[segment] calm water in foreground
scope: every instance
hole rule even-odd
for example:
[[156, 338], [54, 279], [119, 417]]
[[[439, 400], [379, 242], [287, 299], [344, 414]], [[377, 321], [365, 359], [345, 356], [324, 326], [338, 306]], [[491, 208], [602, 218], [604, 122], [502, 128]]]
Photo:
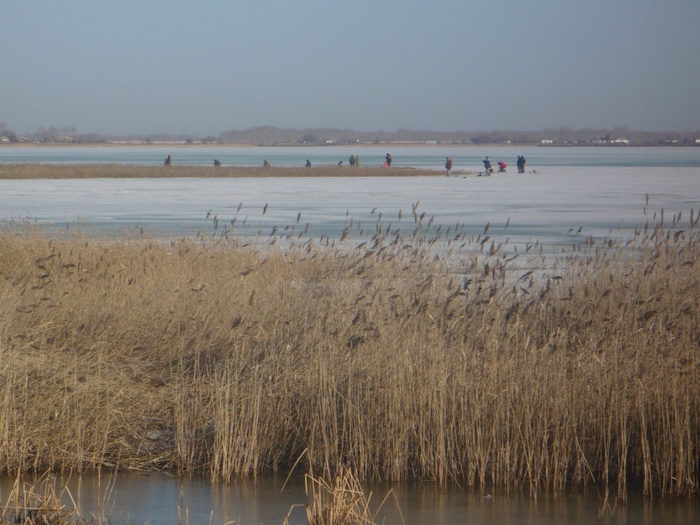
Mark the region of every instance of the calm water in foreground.
[[[586, 524], [637, 525], [687, 525], [700, 523], [700, 504], [697, 499], [689, 501], [645, 501], [631, 487], [628, 503], [615, 505], [603, 506], [604, 496], [592, 487], [586, 492], [576, 491], [556, 498], [541, 494], [536, 500], [525, 494], [482, 493], [458, 488], [442, 489], [428, 483], [395, 485], [392, 489], [382, 486], [372, 488], [369, 506], [376, 523], [418, 525], [582, 525]], [[202, 478], [178, 479], [163, 474], [123, 473], [114, 480], [105, 475], [100, 479], [94, 476], [70, 479], [66, 484], [77, 506], [84, 516], [96, 515], [108, 518], [112, 524], [225, 524], [257, 525], [281, 524], [287, 515], [291, 525], [305, 525], [305, 510], [300, 506], [307, 502], [302, 481], [297, 479], [285, 483], [285, 478], [267, 478], [257, 482], [237, 482], [230, 485], [211, 484]], [[7, 500], [12, 481], [0, 480], [0, 493], [2, 504]], [[67, 508], [74, 508], [69, 498], [65, 498]]]

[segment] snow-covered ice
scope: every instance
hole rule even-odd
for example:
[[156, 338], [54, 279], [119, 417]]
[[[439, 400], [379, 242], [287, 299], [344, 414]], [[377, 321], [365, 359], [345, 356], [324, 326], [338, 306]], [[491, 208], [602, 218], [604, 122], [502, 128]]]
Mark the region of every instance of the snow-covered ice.
[[580, 242], [585, 238], [623, 237], [664, 214], [667, 221], [681, 213], [688, 218], [700, 208], [700, 171], [696, 168], [616, 167], [547, 167], [536, 173], [457, 177], [295, 178], [177, 179], [4, 180], [0, 180], [0, 217], [5, 221], [27, 221], [49, 230], [71, 228], [111, 235], [137, 228], [152, 236], [167, 237], [233, 230], [241, 236], [294, 235], [339, 237], [347, 227], [351, 239], [373, 234], [379, 228], [408, 235], [416, 229], [415, 218], [423, 215], [424, 230], [428, 236], [438, 231], [445, 237], [460, 231], [477, 237], [489, 225], [488, 235], [499, 243], [508, 238], [509, 246], [538, 241], [555, 249]]

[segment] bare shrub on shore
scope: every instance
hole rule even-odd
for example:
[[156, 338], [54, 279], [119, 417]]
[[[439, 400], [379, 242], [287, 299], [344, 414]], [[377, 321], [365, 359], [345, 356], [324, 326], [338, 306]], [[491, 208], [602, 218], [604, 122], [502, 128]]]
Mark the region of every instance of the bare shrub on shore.
[[589, 247], [588, 253], [565, 256], [547, 268], [516, 272], [502, 253], [463, 258], [458, 266], [428, 250], [419, 242], [397, 243], [379, 239], [353, 250], [306, 245], [295, 248], [256, 249], [230, 237], [169, 240], [46, 236], [20, 227], [0, 230], [0, 472], [80, 471], [105, 467], [205, 472], [217, 481], [288, 468], [304, 449], [311, 464], [328, 479], [344, 464], [360, 479], [455, 481], [466, 486], [496, 485], [504, 490], [563, 491], [567, 486], [611, 485], [623, 499], [629, 483], [641, 483], [645, 494], [697, 495], [700, 458], [700, 357], [698, 231], [691, 215], [690, 227], [655, 225], [628, 242]]

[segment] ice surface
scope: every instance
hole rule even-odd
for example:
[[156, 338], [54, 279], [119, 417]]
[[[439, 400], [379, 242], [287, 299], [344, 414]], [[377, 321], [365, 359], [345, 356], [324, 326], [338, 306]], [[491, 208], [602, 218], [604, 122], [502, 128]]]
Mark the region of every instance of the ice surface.
[[700, 207], [700, 169], [690, 168], [618, 167], [554, 167], [523, 175], [511, 173], [490, 176], [338, 178], [145, 179], [35, 180], [0, 180], [0, 218], [6, 221], [27, 221], [49, 230], [73, 228], [110, 235], [141, 228], [149, 235], [161, 237], [219, 233], [227, 229], [243, 236], [297, 236], [338, 238], [347, 227], [350, 240], [370, 236], [378, 231], [411, 235], [422, 215], [422, 233], [427, 236], [439, 234], [446, 238], [461, 232], [460, 242], [477, 239], [488, 223], [490, 239], [517, 247], [537, 241], [554, 249], [582, 242], [584, 238], [625, 237], [664, 214], [667, 221], [681, 212], [686, 219]]

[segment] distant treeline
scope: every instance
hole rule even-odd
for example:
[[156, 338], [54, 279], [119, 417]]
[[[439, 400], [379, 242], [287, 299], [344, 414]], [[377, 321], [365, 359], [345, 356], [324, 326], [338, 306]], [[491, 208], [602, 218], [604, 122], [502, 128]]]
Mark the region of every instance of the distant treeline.
[[592, 128], [576, 129], [568, 127], [551, 128], [535, 131], [497, 130], [476, 132], [470, 131], [436, 131], [401, 129], [393, 131], [359, 131], [348, 129], [326, 128], [279, 128], [271, 126], [264, 126], [219, 132], [218, 136], [210, 135], [204, 137], [186, 134], [112, 135], [93, 133], [79, 133], [74, 126], [41, 128], [32, 133], [19, 134], [8, 128], [0, 121], [0, 141], [7, 143], [29, 142], [94, 144], [112, 142], [145, 143], [178, 142], [188, 144], [308, 145], [367, 144], [399, 143], [456, 144], [509, 144], [600, 145], [700, 145], [700, 131], [690, 132], [635, 131], [623, 126], [610, 129], [596, 129]]

